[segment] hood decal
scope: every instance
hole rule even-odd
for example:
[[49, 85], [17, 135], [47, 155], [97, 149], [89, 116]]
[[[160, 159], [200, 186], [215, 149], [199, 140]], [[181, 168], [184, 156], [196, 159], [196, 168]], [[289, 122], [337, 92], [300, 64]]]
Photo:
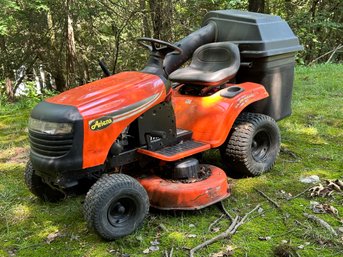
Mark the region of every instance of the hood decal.
[[[90, 120], [88, 124], [89, 124], [91, 130], [98, 130], [103, 129], [107, 127], [113, 123], [116, 122], [126, 119], [135, 115], [148, 108], [153, 105], [154, 102], [160, 97], [162, 93], [158, 93], [151, 96], [136, 103], [127, 106], [114, 112], [101, 117], [96, 119]], [[111, 123], [110, 121], [111, 118]]]
[[98, 119], [94, 120], [91, 122], [89, 124], [90, 129], [94, 131], [103, 129], [107, 127], [113, 123], [113, 119], [111, 117], [105, 116]]

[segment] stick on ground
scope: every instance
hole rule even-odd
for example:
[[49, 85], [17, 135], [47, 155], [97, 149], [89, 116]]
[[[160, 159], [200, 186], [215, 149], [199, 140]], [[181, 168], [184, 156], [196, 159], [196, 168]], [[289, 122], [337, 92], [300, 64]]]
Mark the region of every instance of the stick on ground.
[[247, 213], [245, 214], [243, 218], [241, 218], [237, 215], [233, 220], [233, 221], [227, 230], [220, 234], [198, 245], [190, 250], [190, 257], [194, 257], [194, 255], [195, 251], [196, 251], [215, 242], [225, 238], [231, 236], [236, 232], [239, 227], [245, 223], [249, 215], [255, 211], [261, 206], [259, 205], [257, 205], [257, 206]]
[[312, 188], [312, 186], [303, 191], [292, 197], [286, 200], [288, 201], [292, 200], [304, 194]]
[[338, 236], [337, 232], [325, 221], [313, 215], [312, 215], [305, 213], [303, 215], [310, 220], [314, 221], [315, 222], [325, 228], [333, 234], [333, 235]]
[[208, 230], [210, 232], [213, 226], [219, 222], [225, 215], [223, 213], [221, 216], [209, 225]]
[[233, 221], [233, 217], [231, 215], [226, 209], [223, 203], [223, 201], [220, 202], [220, 207], [221, 209], [230, 220], [232, 223]]
[[255, 188], [253, 189], [256, 191], [270, 202], [276, 207], [279, 209], [281, 209], [281, 208], [277, 202], [276, 202], [268, 196], [263, 192]]

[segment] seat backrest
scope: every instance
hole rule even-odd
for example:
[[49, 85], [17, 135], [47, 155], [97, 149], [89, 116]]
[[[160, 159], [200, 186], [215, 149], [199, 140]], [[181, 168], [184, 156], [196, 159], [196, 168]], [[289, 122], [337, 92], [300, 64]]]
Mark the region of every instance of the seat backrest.
[[240, 52], [238, 46], [230, 42], [218, 42], [206, 44], [198, 48], [193, 54], [190, 66], [176, 70], [169, 75], [169, 79], [176, 82], [192, 84], [196, 85], [213, 86], [219, 85], [227, 82], [235, 76], [240, 66]]
[[200, 47], [195, 51], [193, 55], [192, 60], [190, 67], [205, 71], [211, 72], [215, 72], [232, 66], [238, 70], [240, 63], [240, 57], [239, 48], [235, 44], [228, 42], [219, 42], [215, 43], [212, 43], [204, 45]]

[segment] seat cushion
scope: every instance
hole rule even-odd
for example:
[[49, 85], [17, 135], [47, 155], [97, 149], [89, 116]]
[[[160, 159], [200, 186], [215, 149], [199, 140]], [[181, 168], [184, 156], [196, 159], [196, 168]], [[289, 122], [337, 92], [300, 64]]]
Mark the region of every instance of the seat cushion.
[[240, 66], [239, 48], [234, 44], [229, 42], [220, 42], [218, 43], [211, 43], [200, 47], [194, 52], [190, 66], [176, 70], [168, 76], [170, 80], [182, 83], [195, 84], [210, 86], [218, 85], [227, 82], [235, 76]]

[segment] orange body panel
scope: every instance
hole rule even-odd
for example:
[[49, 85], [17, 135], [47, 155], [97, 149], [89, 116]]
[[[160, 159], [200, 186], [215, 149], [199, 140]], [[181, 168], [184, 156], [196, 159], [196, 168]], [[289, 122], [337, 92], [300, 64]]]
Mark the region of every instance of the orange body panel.
[[181, 95], [178, 91], [178, 87], [173, 93], [172, 101], [176, 117], [176, 124], [178, 128], [192, 131], [193, 133], [192, 139], [201, 142], [210, 144], [212, 148], [217, 147], [224, 143], [234, 122], [243, 109], [252, 103], [265, 98], [268, 97], [268, 93], [262, 85], [248, 82], [236, 85], [244, 89], [243, 92], [232, 98], [226, 98], [219, 95], [224, 89], [217, 92], [210, 96], [203, 97], [195, 96]]
[[[69, 90], [54, 97], [45, 100], [52, 103], [75, 106], [79, 111], [84, 121], [83, 169], [103, 164], [111, 146], [122, 131], [132, 122], [144, 112], [165, 99], [166, 95], [164, 83], [158, 76], [150, 74], [138, 72], [123, 72], [82, 86]], [[130, 106], [134, 106], [135, 108], [122, 114], [118, 114], [112, 117], [113, 123], [105, 128], [100, 130], [90, 130], [90, 123], [96, 119], [109, 116], [114, 113], [124, 109]], [[140, 106], [135, 106], [133, 105], [150, 98], [150, 101]]]
[[211, 169], [211, 174], [207, 179], [192, 183], [183, 183], [180, 181], [174, 181], [166, 180], [154, 175], [149, 177], [138, 178], [138, 180], [146, 190], [149, 196], [150, 204], [154, 208], [169, 210], [169, 209], [180, 210], [191, 210], [200, 209], [220, 201], [226, 198], [230, 195], [227, 181], [227, 177], [224, 171], [217, 167], [209, 165], [205, 165]]
[[184, 158], [210, 149], [211, 147], [211, 145], [210, 144], [206, 144], [196, 148], [181, 152], [177, 154], [170, 156], [163, 155], [156, 152], [151, 151], [144, 149], [139, 149], [137, 150], [138, 152], [155, 158], [166, 161], [174, 161], [179, 160], [182, 158]]

